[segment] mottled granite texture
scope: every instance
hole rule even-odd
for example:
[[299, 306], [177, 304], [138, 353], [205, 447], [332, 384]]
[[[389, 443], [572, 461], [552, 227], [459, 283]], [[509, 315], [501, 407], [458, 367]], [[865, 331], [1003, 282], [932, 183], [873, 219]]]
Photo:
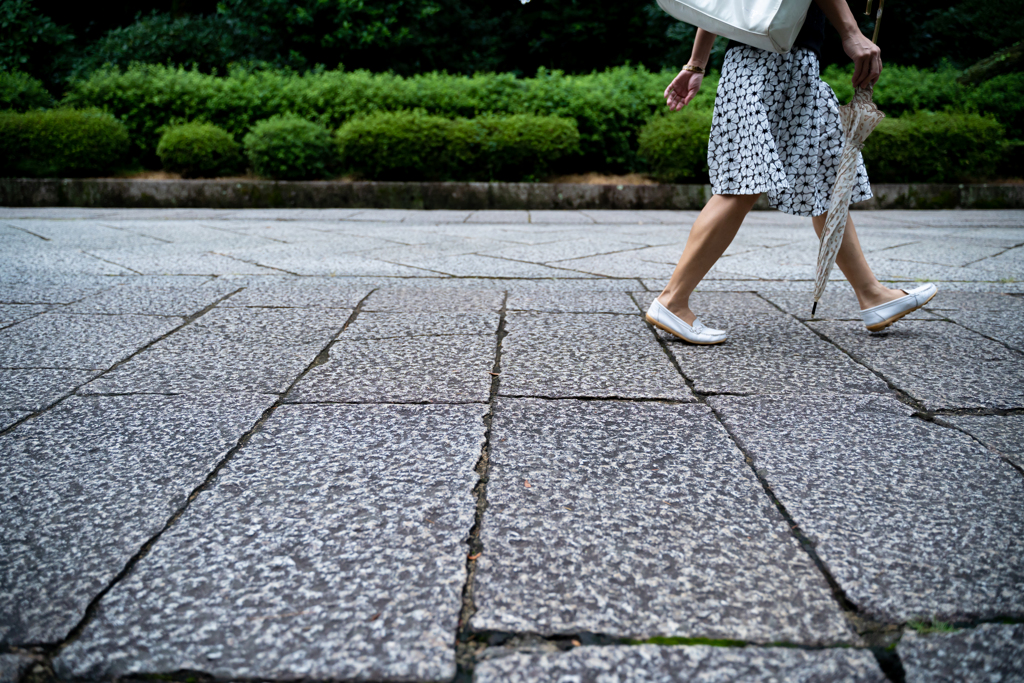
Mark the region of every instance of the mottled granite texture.
[[898, 643], [897, 651], [906, 672], [906, 683], [958, 683], [964, 681], [1018, 682], [1024, 680], [1024, 624], [984, 624], [975, 628], [949, 633], [920, 634], [909, 630]]
[[500, 399], [492, 424], [488, 505], [482, 532], [483, 554], [478, 561], [474, 592], [477, 611], [470, 622], [473, 629], [552, 634], [587, 632], [641, 638], [659, 635], [810, 644], [850, 642], [856, 640], [819, 572], [791, 534], [732, 441], [707, 407], [653, 403]]
[[[825, 292], [818, 304], [813, 318], [811, 314], [813, 299], [813, 283], [808, 283], [806, 292], [782, 292], [774, 291], [762, 293], [763, 297], [776, 305], [782, 310], [795, 316], [801, 320], [847, 320], [862, 321], [860, 305], [854, 293], [844, 288], [836, 287]], [[918, 319], [935, 320], [937, 316], [922, 308], [905, 316], [902, 320], [913, 320]], [[890, 287], [896, 287], [890, 283], [885, 283]]]
[[1024, 469], [1024, 413], [1001, 416], [973, 416], [969, 415], [939, 416], [936, 420], [956, 427], [968, 433], [992, 450], [1002, 455]]
[[223, 307], [241, 307], [248, 306], [263, 307], [314, 308], [353, 308], [372, 291], [369, 287], [353, 285], [340, 278], [303, 278], [283, 276], [275, 277], [250, 278], [239, 282], [239, 286], [244, 285], [244, 289], [223, 303]]
[[0, 429], [4, 429], [17, 422], [17, 421], [30, 414], [30, 411], [8, 410], [0, 409]]
[[342, 328], [351, 313], [343, 309], [271, 309], [265, 308], [221, 309], [217, 307], [184, 328], [83, 389], [87, 393], [146, 392], [179, 393], [210, 391], [230, 391], [283, 393], [301, 372], [308, 366]]
[[449, 680], [455, 673], [455, 634], [466, 574], [466, 540], [475, 516], [476, 465], [483, 445], [485, 406], [377, 406], [282, 406], [130, 574], [104, 598], [93, 621], [54, 663], [61, 676], [107, 679], [126, 675], [184, 670], [203, 671], [220, 678], [289, 679]]
[[105, 369], [182, 324], [181, 318], [131, 315], [118, 316], [104, 315], [73, 315], [45, 313], [0, 331], [0, 367], [15, 368], [31, 368]]
[[518, 313], [511, 312], [506, 315], [506, 335], [502, 344], [502, 376], [500, 392], [509, 396], [655, 398], [693, 401], [692, 393], [659, 344], [638, 315]]
[[389, 287], [378, 289], [368, 298], [363, 307], [363, 311], [383, 311], [400, 313], [413, 318], [423, 312], [444, 312], [452, 314], [477, 313], [500, 310], [505, 297], [502, 291], [494, 290], [446, 287], [434, 287], [426, 285], [401, 287]]
[[518, 654], [486, 660], [475, 667], [474, 683], [655, 683], [685, 682], [718, 683], [781, 681], [798, 681], [802, 683], [832, 683], [836, 681], [855, 683], [882, 683], [887, 680], [870, 651], [848, 649], [807, 651], [783, 648], [690, 646], [677, 647], [641, 646], [578, 647], [564, 653], [538, 654]]
[[17, 683], [23, 675], [35, 661], [31, 658], [23, 655], [15, 654], [0, 654], [0, 683]]
[[27, 319], [44, 312], [51, 307], [44, 305], [3, 304], [2, 304], [0, 304], [0, 328]]
[[1024, 407], [1024, 355], [954, 324], [946, 322], [907, 321], [884, 333], [870, 334], [858, 323], [808, 323], [812, 327], [866, 366], [880, 373], [894, 385], [919, 401], [928, 410], [967, 408], [1009, 408]]
[[0, 437], [0, 567], [0, 581], [6, 597], [0, 604], [0, 644], [51, 643], [62, 640], [81, 618], [87, 605], [115, 576], [148, 539], [158, 532], [274, 399], [266, 397], [200, 397], [129, 396], [68, 399], [58, 407]]
[[149, 282], [150, 278], [142, 277], [128, 283], [75, 303], [64, 310], [71, 313], [156, 315], [171, 316], [192, 316], [239, 288], [229, 283], [217, 282], [202, 284], [192, 281], [186, 283], [176, 284], [163, 278], [153, 278], [156, 282]]
[[292, 402], [432, 402], [455, 403], [488, 402], [497, 341], [493, 335], [468, 335], [434, 336], [376, 339], [347, 339], [343, 336], [331, 346], [328, 361], [312, 369], [285, 398]]
[[496, 335], [501, 317], [497, 312], [471, 312], [437, 311], [430, 310], [413, 314], [361, 312], [343, 334], [340, 340], [361, 339], [383, 339], [395, 337], [467, 335]]
[[787, 393], [792, 394], [823, 393], [889, 393], [889, 389], [881, 379], [790, 317], [780, 314], [737, 315], [731, 316], [727, 329], [730, 337], [724, 344], [713, 346], [693, 345], [661, 331], [662, 336], [669, 340], [668, 347], [685, 375], [693, 381], [694, 390], [705, 393], [753, 394]]
[[889, 397], [828, 396], [713, 398], [709, 401], [781, 502], [812, 543], [849, 600], [868, 617], [899, 624], [912, 619], [959, 621], [1011, 615], [1024, 616], [1024, 490], [1019, 472], [967, 436], [955, 430], [911, 417], [910, 408]]
[[510, 293], [507, 306], [508, 310], [560, 313], [635, 313], [637, 308], [627, 292], [574, 292], [552, 287], [546, 290], [536, 289], [522, 292], [514, 291]]
[[0, 408], [30, 411], [40, 410], [69, 393], [95, 375], [97, 371], [31, 368], [33, 369], [0, 369]]

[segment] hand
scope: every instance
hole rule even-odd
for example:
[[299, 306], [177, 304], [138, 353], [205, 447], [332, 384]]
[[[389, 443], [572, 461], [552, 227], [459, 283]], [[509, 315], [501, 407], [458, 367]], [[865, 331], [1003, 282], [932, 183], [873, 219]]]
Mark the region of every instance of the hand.
[[858, 30], [848, 32], [842, 42], [845, 53], [854, 61], [855, 69], [852, 81], [855, 88], [868, 86], [876, 83], [882, 70], [882, 63], [880, 55], [880, 48], [872, 42]]
[[669, 109], [673, 111], [678, 111], [690, 102], [697, 93], [702, 82], [703, 74], [692, 71], [683, 70], [677, 75], [666, 89], [664, 93]]

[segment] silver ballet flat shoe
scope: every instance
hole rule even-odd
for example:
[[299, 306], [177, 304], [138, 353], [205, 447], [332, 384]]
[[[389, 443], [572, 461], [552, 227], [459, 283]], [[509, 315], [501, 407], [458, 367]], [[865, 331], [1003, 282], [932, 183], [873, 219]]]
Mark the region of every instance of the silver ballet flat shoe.
[[862, 319], [868, 330], [873, 331], [881, 331], [903, 317], [927, 304], [937, 294], [937, 286], [932, 283], [928, 283], [906, 291], [906, 295], [883, 304], [861, 311]]
[[706, 327], [699, 319], [695, 319], [692, 325], [686, 323], [661, 304], [656, 298], [646, 313], [646, 320], [657, 327], [683, 340], [693, 344], [706, 345], [718, 344], [727, 340], [727, 331]]

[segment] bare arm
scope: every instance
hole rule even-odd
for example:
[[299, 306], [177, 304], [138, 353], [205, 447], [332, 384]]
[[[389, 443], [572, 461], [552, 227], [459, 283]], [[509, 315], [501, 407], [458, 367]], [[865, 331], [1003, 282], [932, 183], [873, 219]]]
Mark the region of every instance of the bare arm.
[[[691, 101], [698, 91], [704, 75], [693, 71], [682, 70], [673, 80], [664, 93], [668, 107], [674, 111], [679, 110]], [[716, 35], [698, 28], [688, 65], [699, 67], [702, 69], [706, 68]]]
[[840, 34], [844, 50], [856, 65], [852, 81], [855, 87], [863, 87], [875, 84], [882, 70], [882, 64], [879, 47], [862, 34], [845, 0], [814, 0]]

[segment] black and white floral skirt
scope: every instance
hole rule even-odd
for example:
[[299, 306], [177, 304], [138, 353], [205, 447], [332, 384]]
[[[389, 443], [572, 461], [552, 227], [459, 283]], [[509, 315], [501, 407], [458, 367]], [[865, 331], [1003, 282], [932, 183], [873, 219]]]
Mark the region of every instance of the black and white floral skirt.
[[[828, 85], [820, 79], [818, 59], [814, 51], [796, 47], [789, 54], [778, 54], [743, 45], [731, 48], [727, 53], [718, 87], [708, 151], [708, 163], [713, 194], [749, 194], [766, 193], [769, 203], [783, 212], [803, 216], [826, 214], [844, 143], [836, 96]], [[862, 158], [858, 164], [851, 204], [873, 197]]]

